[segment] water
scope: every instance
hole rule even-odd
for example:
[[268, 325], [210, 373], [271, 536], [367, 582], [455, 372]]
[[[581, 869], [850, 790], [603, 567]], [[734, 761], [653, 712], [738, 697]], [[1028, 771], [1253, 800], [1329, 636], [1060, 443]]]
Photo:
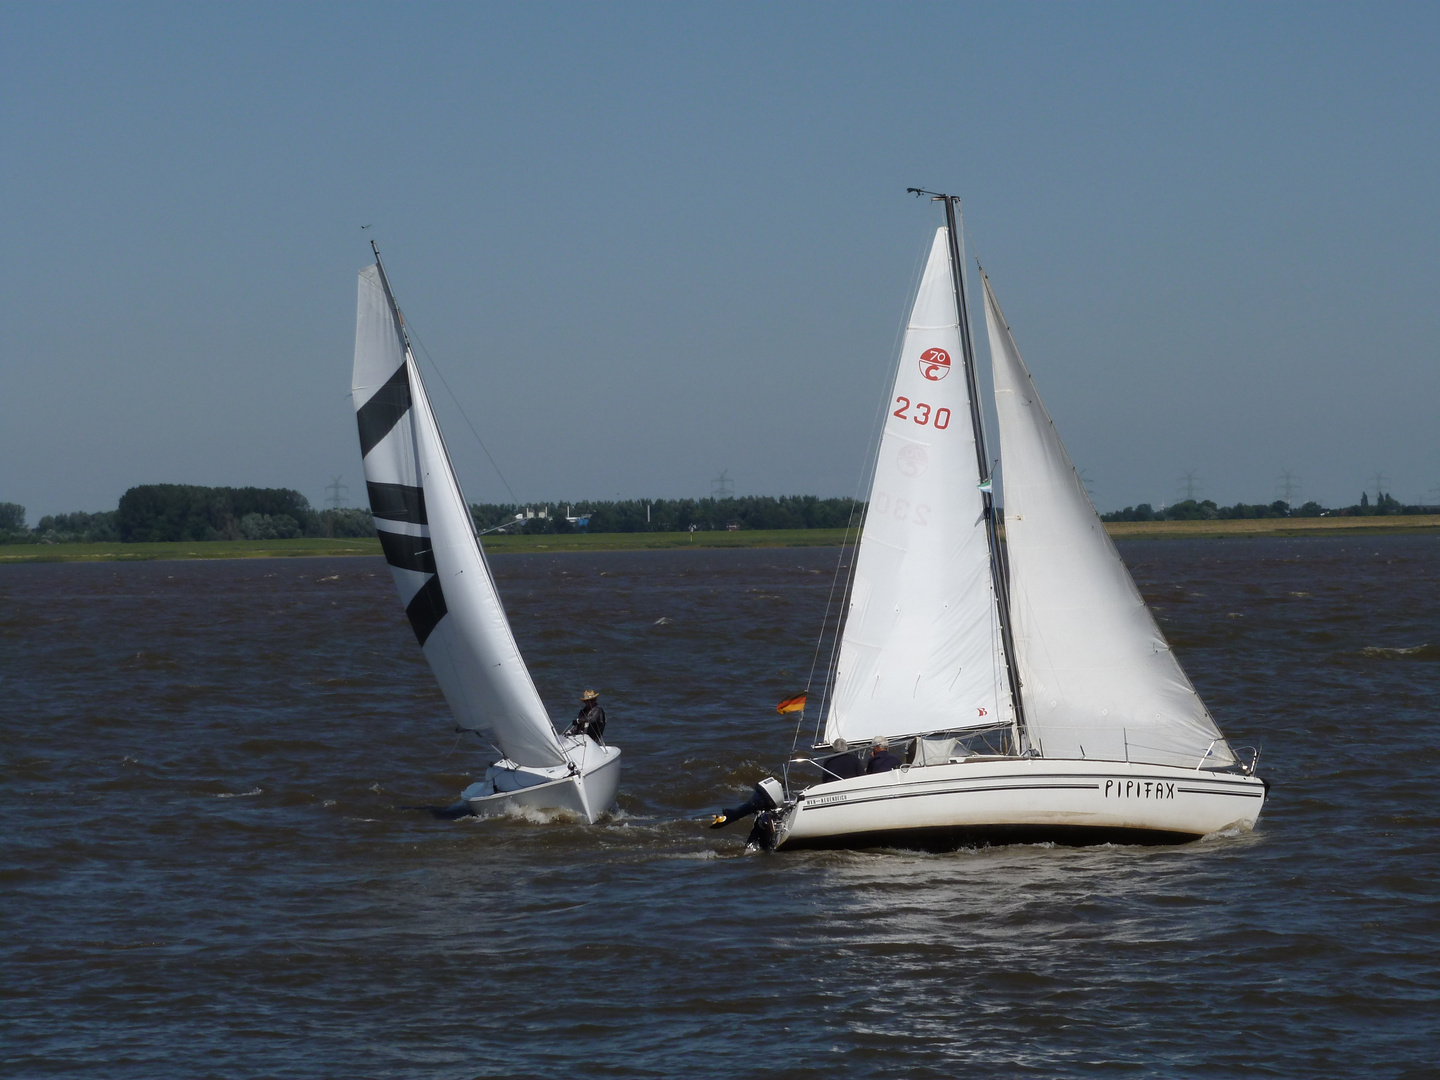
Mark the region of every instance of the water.
[[441, 822], [398, 806], [450, 800], [489, 760], [470, 735], [457, 739], [379, 559], [0, 566], [0, 912], [0, 1070], [16, 1076], [694, 1077], [1247, 1075], [1356, 1077], [1432, 1075], [1440, 1040], [1440, 892], [1436, 879], [1440, 810], [1440, 536], [1129, 543], [1122, 550], [1201, 692], [1236, 744], [1259, 743], [1274, 790], [1258, 831], [1169, 849], [1012, 847], [927, 856], [895, 852], [743, 854], [743, 829], [710, 833], [700, 820], [784, 759], [793, 727], [773, 703], [802, 689], [837, 552], [818, 549], [504, 556], [493, 560], [523, 650], [555, 716], [572, 715], [581, 688], [598, 687], [626, 761], [619, 810], [600, 827], [527, 820]]

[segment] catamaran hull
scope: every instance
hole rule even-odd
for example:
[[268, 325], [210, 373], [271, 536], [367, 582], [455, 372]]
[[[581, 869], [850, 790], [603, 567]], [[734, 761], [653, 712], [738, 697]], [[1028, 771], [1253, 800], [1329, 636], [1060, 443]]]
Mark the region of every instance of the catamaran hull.
[[772, 819], [768, 845], [778, 849], [884, 847], [945, 851], [980, 844], [1052, 842], [1070, 845], [1184, 843], [1228, 827], [1253, 828], [1263, 807], [1267, 788], [1261, 779], [1237, 774], [1150, 765], [1109, 762], [1006, 759], [912, 768], [820, 784], [806, 790]]
[[[615, 803], [620, 775], [620, 750], [615, 747], [602, 747], [592, 744], [577, 762], [580, 771], [566, 775], [560, 770], [536, 770], [521, 768], [506, 768], [501, 763], [491, 767], [485, 781], [472, 785], [463, 792], [461, 798], [473, 814], [491, 816], [525, 810], [556, 811], [573, 814], [591, 825]], [[551, 779], [553, 773], [562, 774]]]

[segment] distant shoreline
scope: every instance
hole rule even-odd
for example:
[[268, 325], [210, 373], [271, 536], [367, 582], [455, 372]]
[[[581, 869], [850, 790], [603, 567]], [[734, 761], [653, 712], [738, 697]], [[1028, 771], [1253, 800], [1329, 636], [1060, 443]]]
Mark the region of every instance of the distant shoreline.
[[[0, 565], [45, 562], [86, 562], [339, 556], [378, 556], [382, 553], [377, 538], [343, 539], [306, 538], [287, 540], [131, 543], [19, 544], [0, 546]], [[764, 530], [583, 534], [492, 535], [484, 538], [485, 549], [491, 554], [716, 548], [766, 548], [833, 547], [844, 543], [846, 529], [798, 529], [794, 530]], [[1120, 539], [1240, 538], [1266, 536], [1293, 537], [1348, 534], [1422, 534], [1440, 532], [1440, 515], [1389, 515], [1372, 517], [1280, 518], [1185, 521], [1114, 522], [1105, 524], [1110, 536]]]

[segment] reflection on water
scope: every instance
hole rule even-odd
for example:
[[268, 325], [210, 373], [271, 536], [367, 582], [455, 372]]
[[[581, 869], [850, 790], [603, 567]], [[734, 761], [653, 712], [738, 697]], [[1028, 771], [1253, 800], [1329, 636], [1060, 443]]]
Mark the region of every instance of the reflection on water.
[[1207, 703], [1236, 745], [1262, 745], [1261, 773], [1276, 783], [1259, 831], [1170, 848], [1020, 846], [938, 855], [886, 852], [743, 853], [744, 827], [713, 834], [701, 821], [787, 757], [794, 725], [773, 703], [803, 689], [836, 551], [696, 551], [500, 557], [494, 563], [520, 642], [553, 715], [568, 718], [583, 687], [598, 685], [626, 760], [619, 808], [594, 829], [549, 816], [441, 823], [397, 807], [450, 799], [489, 762], [472, 736], [458, 740], [378, 559], [0, 567], [0, 669], [6, 938], [0, 945], [0, 1028], [17, 1075], [733, 1076], [1089, 1076], [1114, 1074], [1423, 1075], [1440, 1040], [1436, 865], [1440, 767], [1433, 708], [1440, 685], [1439, 538], [1127, 543], [1122, 550]]

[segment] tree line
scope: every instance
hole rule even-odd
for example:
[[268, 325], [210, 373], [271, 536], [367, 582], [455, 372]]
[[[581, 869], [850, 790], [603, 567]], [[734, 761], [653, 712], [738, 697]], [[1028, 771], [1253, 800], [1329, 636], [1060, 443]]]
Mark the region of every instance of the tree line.
[[303, 495], [292, 489], [211, 487], [189, 485], [157, 484], [133, 487], [123, 494], [115, 511], [83, 512], [44, 516], [33, 529], [26, 527], [25, 507], [14, 503], [0, 503], [0, 543], [151, 542], [284, 539], [300, 537], [373, 537], [375, 529], [368, 509], [314, 510]]
[[[134, 487], [125, 492], [115, 510], [48, 515], [28, 529], [23, 505], [0, 502], [0, 543], [141, 542], [286, 539], [300, 537], [360, 537], [376, 535], [371, 513], [365, 509], [314, 510], [303, 495], [293, 489], [155, 484]], [[471, 509], [477, 530], [533, 533], [690, 531], [694, 530], [843, 528], [856, 519], [864, 504], [851, 499], [822, 499], [815, 496], [750, 496], [730, 498], [631, 500], [552, 504], [474, 504]]]
[[1106, 522], [1145, 521], [1227, 520], [1266, 518], [1310, 518], [1326, 516], [1371, 516], [1440, 514], [1440, 506], [1403, 504], [1388, 493], [1379, 493], [1375, 502], [1371, 503], [1367, 493], [1362, 493], [1359, 502], [1348, 507], [1329, 508], [1311, 500], [1298, 507], [1293, 507], [1281, 500], [1266, 504], [1237, 503], [1232, 506], [1219, 506], [1213, 501], [1188, 499], [1157, 510], [1147, 503], [1100, 515]]
[[471, 508], [478, 530], [532, 533], [563, 533], [581, 531], [602, 533], [660, 532], [671, 531], [843, 528], [855, 522], [864, 504], [852, 499], [799, 496], [747, 496], [718, 498], [597, 501], [522, 505], [512, 504], [474, 504]]
[[[47, 515], [33, 528], [27, 527], [25, 506], [0, 501], [0, 543], [131, 542], [287, 539], [301, 537], [350, 538], [376, 535], [371, 513], [365, 509], [313, 509], [303, 495], [293, 489], [158, 484], [135, 486], [124, 493], [116, 510]], [[845, 528], [859, 522], [866, 504], [853, 499], [795, 495], [683, 499], [594, 501], [569, 504], [473, 504], [471, 510], [477, 530], [532, 534], [581, 532], [609, 533], [724, 530]], [[1100, 515], [1103, 521], [1219, 520], [1291, 517], [1415, 515], [1440, 513], [1440, 506], [1403, 504], [1386, 492], [1372, 502], [1365, 492], [1356, 505], [1331, 509], [1312, 501], [1295, 508], [1283, 502], [1221, 506], [1211, 500], [1186, 500], [1157, 509], [1145, 503]]]

